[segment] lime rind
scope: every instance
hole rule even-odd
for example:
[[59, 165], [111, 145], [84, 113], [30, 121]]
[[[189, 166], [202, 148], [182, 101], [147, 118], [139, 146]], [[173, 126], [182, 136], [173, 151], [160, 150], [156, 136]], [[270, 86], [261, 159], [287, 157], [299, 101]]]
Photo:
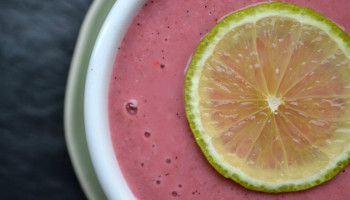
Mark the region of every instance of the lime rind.
[[226, 164], [220, 160], [220, 156], [216, 153], [208, 135], [203, 134], [205, 131], [200, 118], [194, 116], [199, 116], [198, 101], [199, 97], [198, 92], [198, 84], [203, 64], [212, 52], [218, 41], [232, 28], [248, 22], [254, 22], [263, 17], [278, 15], [294, 18], [304, 24], [309, 24], [318, 27], [324, 31], [334, 39], [340, 49], [344, 52], [347, 57], [350, 57], [350, 38], [346, 33], [333, 22], [322, 15], [311, 9], [292, 4], [278, 2], [262, 4], [232, 13], [220, 21], [198, 45], [187, 72], [185, 83], [185, 105], [186, 113], [191, 129], [198, 144], [209, 163], [222, 175], [233, 180], [246, 188], [253, 190], [271, 193], [298, 191], [307, 189], [313, 187], [331, 179], [341, 171], [344, 167], [350, 163], [350, 145], [339, 157], [329, 164], [327, 168], [321, 172], [309, 178], [297, 181], [293, 180], [289, 180], [275, 183], [261, 181], [248, 176], [235, 168]]

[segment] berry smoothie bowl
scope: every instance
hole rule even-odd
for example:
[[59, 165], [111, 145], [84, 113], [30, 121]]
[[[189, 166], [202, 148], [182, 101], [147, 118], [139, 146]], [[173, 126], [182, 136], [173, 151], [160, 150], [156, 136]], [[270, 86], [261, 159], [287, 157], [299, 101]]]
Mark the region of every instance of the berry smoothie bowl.
[[[86, 132], [89, 149], [95, 170], [104, 191], [109, 199], [150, 199], [154, 200], [173, 199], [270, 199], [349, 199], [350, 169], [347, 165], [332, 179], [318, 186], [302, 191], [273, 194], [250, 190], [232, 180], [221, 175], [208, 161], [191, 130], [186, 115], [184, 94], [186, 74], [192, 58], [199, 43], [223, 18], [239, 10], [264, 3], [266, 1], [252, 0], [225, 0], [221, 1], [207, 0], [119, 0], [112, 9], [97, 39], [88, 70], [85, 93], [85, 116]], [[286, 0], [285, 2], [313, 9], [333, 21], [346, 32], [350, 30], [348, 10], [350, 9], [350, 2], [343, 0], [332, 2], [325, 0], [312, 0], [306, 1]], [[277, 113], [278, 105], [272, 110]]]

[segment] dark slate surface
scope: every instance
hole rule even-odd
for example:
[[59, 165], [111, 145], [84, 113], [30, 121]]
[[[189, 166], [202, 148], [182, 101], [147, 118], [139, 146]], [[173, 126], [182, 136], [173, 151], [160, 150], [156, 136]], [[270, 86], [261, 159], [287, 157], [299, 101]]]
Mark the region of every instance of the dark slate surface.
[[66, 82], [73, 51], [81, 24], [92, 0], [0, 0], [0, 132], [0, 199], [86, 199], [74, 173], [68, 154], [64, 138], [63, 121], [63, 106]]

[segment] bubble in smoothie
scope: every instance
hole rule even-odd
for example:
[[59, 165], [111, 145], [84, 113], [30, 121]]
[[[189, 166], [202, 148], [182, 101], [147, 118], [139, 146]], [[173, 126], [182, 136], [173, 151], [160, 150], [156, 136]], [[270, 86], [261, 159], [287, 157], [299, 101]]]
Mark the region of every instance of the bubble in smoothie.
[[200, 195], [200, 191], [199, 193], [198, 190], [194, 190], [196, 191], [192, 191], [192, 195]]
[[178, 195], [179, 194], [175, 191], [174, 190], [171, 194], [173, 195], [171, 196], [177, 197]]
[[148, 138], [151, 136], [151, 132], [149, 131], [145, 131], [144, 135], [147, 139]]
[[131, 115], [135, 115], [137, 112], [138, 111], [137, 102], [136, 100], [130, 100], [125, 106], [127, 112]]

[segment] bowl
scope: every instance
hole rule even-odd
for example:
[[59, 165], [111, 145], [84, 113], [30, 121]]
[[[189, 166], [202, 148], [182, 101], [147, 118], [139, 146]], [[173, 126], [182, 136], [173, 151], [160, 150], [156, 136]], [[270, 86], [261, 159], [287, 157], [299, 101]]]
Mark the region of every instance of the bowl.
[[131, 200], [135, 198], [127, 184], [118, 165], [118, 162], [115, 156], [110, 135], [108, 112], [108, 92], [111, 74], [117, 50], [130, 24], [140, 8], [144, 5], [145, 0], [118, 0], [113, 6], [104, 23], [99, 33], [91, 56], [86, 79], [84, 101], [84, 118], [86, 133], [86, 137], [89, 151], [94, 169], [102, 188], [108, 199], [126, 199]]

